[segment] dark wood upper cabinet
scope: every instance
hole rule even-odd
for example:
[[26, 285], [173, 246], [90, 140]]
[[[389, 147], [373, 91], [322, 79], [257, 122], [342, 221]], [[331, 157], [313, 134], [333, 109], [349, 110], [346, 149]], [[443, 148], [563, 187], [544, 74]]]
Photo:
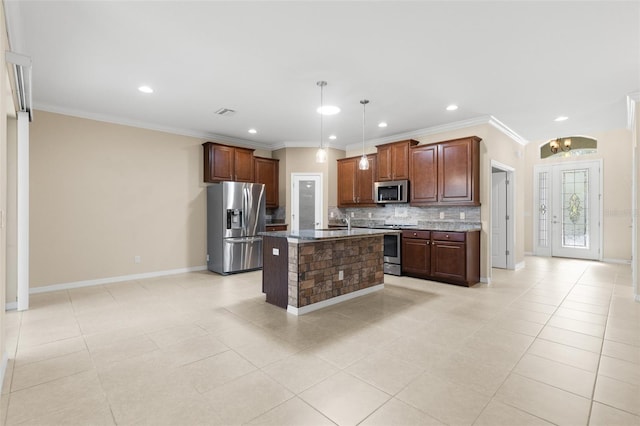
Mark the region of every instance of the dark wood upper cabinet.
[[373, 184], [376, 179], [376, 154], [367, 155], [369, 162], [369, 170], [360, 170], [358, 166], [361, 156], [353, 157], [337, 160], [338, 203], [338, 207], [367, 206], [376, 206], [373, 191]]
[[410, 147], [418, 144], [418, 141], [412, 140], [406, 140], [377, 146], [378, 163], [377, 170], [377, 181], [388, 181], [409, 179], [409, 155]]
[[243, 148], [224, 145], [211, 142], [203, 142], [204, 156], [204, 181], [212, 183], [226, 181], [253, 182], [253, 172], [254, 168], [253, 161], [253, 149]]
[[439, 144], [438, 150], [438, 201], [444, 203], [454, 203], [458, 205], [480, 205], [479, 198], [479, 147], [480, 137], [470, 137], [450, 141]]
[[411, 148], [410, 153], [410, 199], [412, 204], [416, 204], [437, 203], [438, 199], [438, 145], [424, 145]]
[[433, 144], [410, 147], [410, 205], [423, 206], [435, 205], [480, 206], [479, 187], [479, 146], [480, 138], [474, 136]]
[[267, 208], [277, 208], [279, 204], [279, 160], [275, 159], [258, 157], [254, 157], [254, 174], [255, 182], [265, 184], [265, 204]]

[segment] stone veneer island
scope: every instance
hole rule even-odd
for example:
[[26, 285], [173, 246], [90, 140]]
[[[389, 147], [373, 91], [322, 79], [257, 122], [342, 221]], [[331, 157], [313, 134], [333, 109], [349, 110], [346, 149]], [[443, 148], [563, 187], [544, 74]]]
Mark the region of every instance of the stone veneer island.
[[393, 230], [367, 229], [354, 229], [350, 230], [312, 230], [263, 232], [263, 289], [268, 303], [285, 308], [290, 312], [299, 315], [384, 288], [383, 255], [383, 235], [398, 232]]

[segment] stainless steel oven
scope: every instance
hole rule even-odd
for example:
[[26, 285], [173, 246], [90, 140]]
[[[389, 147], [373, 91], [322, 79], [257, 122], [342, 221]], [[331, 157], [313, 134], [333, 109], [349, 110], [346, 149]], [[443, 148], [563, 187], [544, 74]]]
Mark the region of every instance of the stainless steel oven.
[[401, 275], [401, 233], [399, 232], [395, 234], [384, 234], [384, 273], [399, 276]]

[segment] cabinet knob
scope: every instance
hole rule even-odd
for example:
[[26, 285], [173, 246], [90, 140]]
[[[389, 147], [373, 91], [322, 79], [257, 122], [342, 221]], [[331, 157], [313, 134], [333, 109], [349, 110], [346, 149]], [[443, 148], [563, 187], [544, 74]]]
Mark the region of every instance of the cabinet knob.
[[447, 238], [448, 240], [449, 236], [448, 233], [447, 235], [446, 233], [445, 238]]
[[416, 234], [414, 231], [413, 236], [417, 236], [417, 232]]
[[428, 245], [430, 245], [430, 241], [428, 239], [426, 243]]

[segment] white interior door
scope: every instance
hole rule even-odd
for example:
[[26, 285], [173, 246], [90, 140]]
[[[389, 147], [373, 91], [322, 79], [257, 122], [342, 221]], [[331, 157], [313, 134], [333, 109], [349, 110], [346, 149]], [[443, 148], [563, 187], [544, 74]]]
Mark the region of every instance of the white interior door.
[[601, 208], [601, 161], [589, 161], [558, 164], [536, 168], [534, 178], [537, 209], [535, 220], [536, 226], [534, 230], [537, 240], [535, 254], [596, 260], [601, 260], [601, 230], [600, 226]]
[[319, 229], [323, 227], [322, 214], [323, 209], [322, 202], [322, 174], [314, 174], [292, 173], [292, 199], [291, 222], [293, 231], [308, 229]]
[[507, 172], [503, 171], [495, 172], [495, 170], [492, 174], [492, 267], [500, 268], [507, 268], [507, 259], [508, 255], [507, 242]]

